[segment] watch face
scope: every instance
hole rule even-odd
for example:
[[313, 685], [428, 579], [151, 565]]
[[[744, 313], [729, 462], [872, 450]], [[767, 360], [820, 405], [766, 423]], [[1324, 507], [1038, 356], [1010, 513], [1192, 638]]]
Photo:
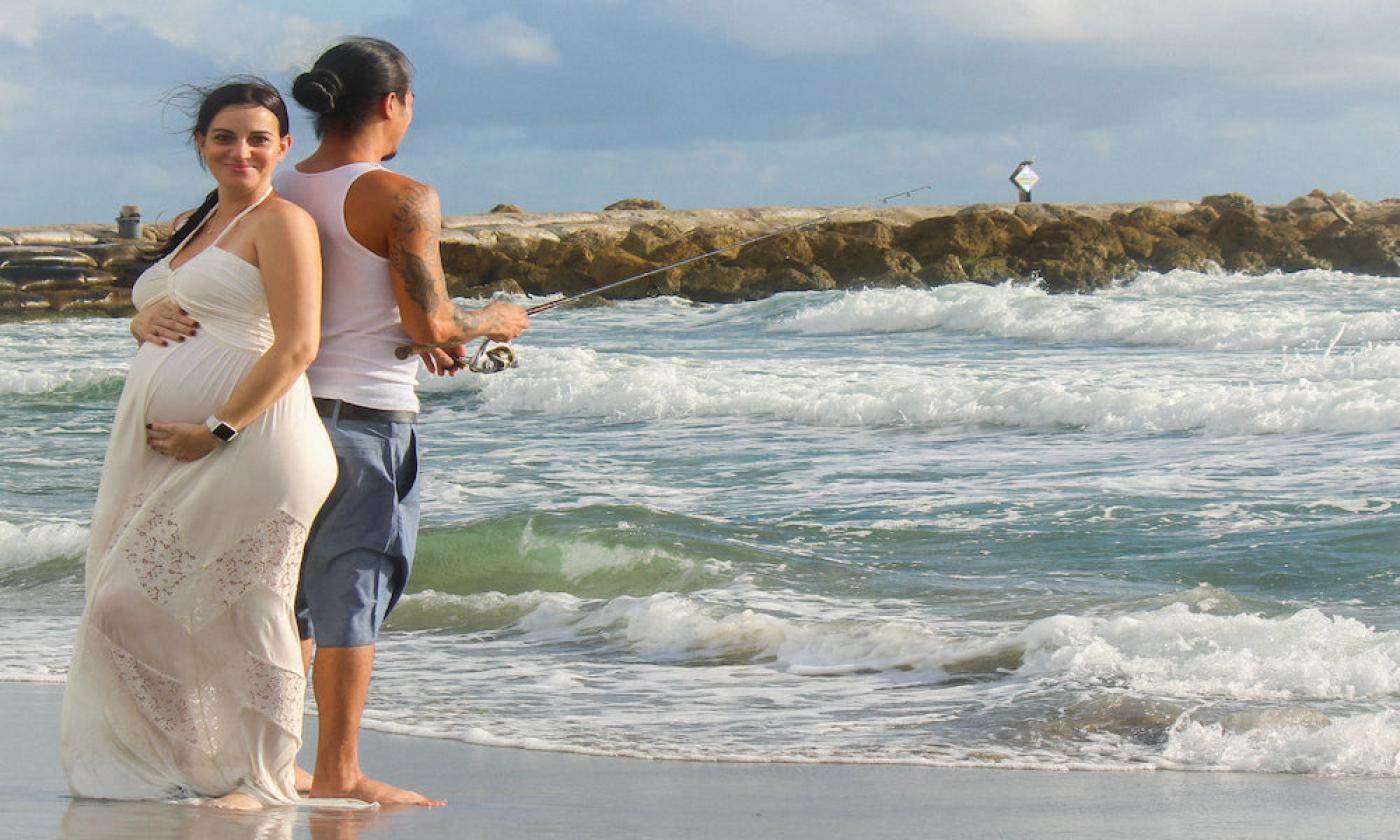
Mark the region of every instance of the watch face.
[[226, 423], [219, 423], [211, 428], [212, 435], [225, 442], [231, 441], [238, 432]]

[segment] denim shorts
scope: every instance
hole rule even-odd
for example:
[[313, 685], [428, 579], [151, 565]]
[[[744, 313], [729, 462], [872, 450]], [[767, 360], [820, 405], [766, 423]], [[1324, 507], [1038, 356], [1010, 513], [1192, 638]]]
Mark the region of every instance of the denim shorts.
[[323, 418], [337, 458], [339, 475], [308, 536], [296, 602], [297, 619], [302, 639], [314, 639], [319, 647], [344, 647], [374, 644], [383, 621], [400, 598], [407, 583], [415, 549], [420, 506], [415, 424], [345, 419], [336, 411]]

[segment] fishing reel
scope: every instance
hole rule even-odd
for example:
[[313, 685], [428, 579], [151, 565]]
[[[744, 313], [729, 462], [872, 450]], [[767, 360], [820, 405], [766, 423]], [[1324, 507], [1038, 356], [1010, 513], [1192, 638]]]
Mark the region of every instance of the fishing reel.
[[497, 373], [510, 368], [518, 367], [519, 363], [515, 354], [508, 344], [500, 344], [488, 348], [489, 340], [483, 342], [468, 360], [457, 359], [457, 368], [465, 368], [473, 372], [483, 374]]

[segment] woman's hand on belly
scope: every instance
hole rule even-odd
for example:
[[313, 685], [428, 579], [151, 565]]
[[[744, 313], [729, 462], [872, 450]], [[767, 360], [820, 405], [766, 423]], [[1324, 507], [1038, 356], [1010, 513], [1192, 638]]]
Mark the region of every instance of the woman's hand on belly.
[[134, 316], [130, 323], [130, 331], [140, 344], [148, 341], [160, 346], [167, 346], [171, 341], [180, 342], [196, 334], [199, 324], [174, 302], [168, 300], [152, 304], [143, 309]]
[[205, 425], [188, 423], [167, 423], [153, 422], [146, 425], [147, 431], [146, 444], [155, 452], [186, 462], [198, 460], [222, 444]]

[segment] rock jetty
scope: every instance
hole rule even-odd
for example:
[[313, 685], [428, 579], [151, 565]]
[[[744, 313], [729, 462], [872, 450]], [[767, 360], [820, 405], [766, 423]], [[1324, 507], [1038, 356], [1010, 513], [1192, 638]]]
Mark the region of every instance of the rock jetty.
[[[1089, 292], [1149, 270], [1193, 269], [1253, 273], [1328, 268], [1367, 275], [1400, 276], [1400, 198], [1366, 203], [1347, 194], [1315, 190], [1284, 205], [1260, 205], [1236, 192], [1196, 200], [1086, 205], [1033, 203], [863, 208], [777, 208], [670, 210], [654, 199], [625, 198], [598, 212], [526, 213], [514, 205], [500, 204], [487, 213], [445, 218], [440, 252], [453, 295], [572, 293], [648, 272], [649, 276], [606, 293], [613, 299], [673, 294], [704, 303], [753, 300], [784, 291], [903, 286], [927, 287], [960, 282], [1037, 282], [1051, 292]], [[165, 225], [146, 226], [140, 239], [121, 239], [112, 224], [0, 229], [0, 313], [7, 316], [129, 314], [131, 285], [169, 232]]]

